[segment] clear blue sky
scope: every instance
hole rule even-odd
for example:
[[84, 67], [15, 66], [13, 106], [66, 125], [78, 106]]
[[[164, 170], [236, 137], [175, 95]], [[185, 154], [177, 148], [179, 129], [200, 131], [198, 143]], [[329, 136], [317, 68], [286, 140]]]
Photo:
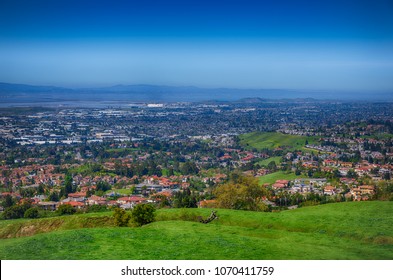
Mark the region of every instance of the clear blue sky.
[[204, 87], [262, 88], [393, 91], [393, 1], [279, 1], [201, 1], [85, 1], [61, 0], [41, 1], [0, 0], [0, 82], [66, 86], [94, 86], [122, 84], [190, 85]]

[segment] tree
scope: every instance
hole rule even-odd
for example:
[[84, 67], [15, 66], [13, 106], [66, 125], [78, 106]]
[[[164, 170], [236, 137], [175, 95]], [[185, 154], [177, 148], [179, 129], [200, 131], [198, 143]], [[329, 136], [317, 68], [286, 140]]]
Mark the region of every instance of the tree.
[[21, 204], [17, 204], [5, 209], [5, 210], [3, 213], [3, 218], [6, 219], [14, 219], [23, 218], [25, 213], [31, 206], [31, 204], [29, 203], [23, 203]]
[[59, 201], [59, 196], [57, 191], [53, 191], [49, 194], [48, 199], [49, 201], [53, 201], [55, 202]]
[[4, 208], [8, 208], [14, 205], [15, 205], [16, 202], [15, 199], [13, 199], [11, 195], [7, 194], [5, 197], [5, 199], [2, 204]]
[[268, 165], [267, 166], [268, 169], [273, 172], [277, 170], [277, 166], [275, 161], [270, 161]]
[[107, 182], [103, 181], [99, 181], [96, 185], [96, 191], [101, 191], [106, 192], [106, 191], [111, 189], [111, 185]]
[[262, 196], [266, 195], [266, 189], [260, 186], [259, 186], [257, 178], [235, 174], [228, 183], [220, 186], [215, 190], [215, 194], [217, 198], [218, 206], [222, 208], [234, 209], [243, 210], [262, 211], [266, 209], [266, 205], [262, 203]]
[[356, 178], [354, 179], [358, 178], [358, 176], [356, 172], [352, 169], [350, 169], [347, 173], [346, 177], [347, 176], [349, 178]]
[[63, 204], [58, 207], [57, 212], [61, 215], [71, 215], [75, 213], [76, 212], [76, 208], [75, 210], [71, 205], [67, 204]]
[[199, 172], [198, 168], [194, 162], [186, 161], [181, 167], [181, 173], [185, 175], [192, 174], [197, 174]]
[[155, 210], [156, 210], [154, 206], [150, 204], [137, 204], [132, 211], [131, 216], [132, 216], [132, 220], [137, 226], [141, 226], [152, 222], [155, 220]]
[[68, 173], [65, 178], [65, 195], [69, 195], [68, 194], [73, 192], [72, 178], [70, 174], [69, 176]]
[[34, 207], [32, 208], [30, 208], [26, 210], [24, 214], [24, 218], [29, 218], [33, 219], [35, 218], [39, 218], [39, 212], [38, 208]]
[[114, 214], [113, 214], [115, 225], [120, 227], [124, 227], [128, 226], [128, 224], [131, 218], [131, 215], [121, 208], [115, 208], [114, 210]]

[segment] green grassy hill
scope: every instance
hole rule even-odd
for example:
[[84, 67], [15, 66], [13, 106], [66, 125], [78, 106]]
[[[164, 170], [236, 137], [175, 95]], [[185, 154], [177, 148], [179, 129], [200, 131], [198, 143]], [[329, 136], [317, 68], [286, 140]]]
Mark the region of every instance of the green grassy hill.
[[293, 180], [297, 178], [303, 178], [306, 176], [302, 175], [297, 175], [293, 172], [278, 171], [273, 173], [272, 173], [262, 176], [259, 177], [259, 182], [261, 185], [266, 183], [271, 184], [275, 183], [278, 180]]
[[[201, 215], [206, 217], [210, 214], [210, 209], [175, 209], [159, 210], [157, 214], [157, 222], [138, 228], [116, 228], [111, 225], [111, 212], [34, 220], [0, 221], [0, 259], [7, 259], [180, 259], [393, 259], [393, 202], [372, 201], [331, 204], [273, 213], [226, 210], [218, 209], [219, 219], [207, 225], [195, 222], [197, 216]], [[31, 230], [38, 224], [46, 229], [47, 233]], [[25, 237], [12, 237], [30, 235]]]
[[307, 140], [310, 144], [318, 142], [316, 137], [301, 136], [285, 134], [276, 132], [254, 132], [245, 134], [239, 136], [241, 144], [246, 147], [250, 147], [258, 149], [262, 149], [266, 148], [271, 149], [279, 148], [280, 147], [289, 150], [302, 149], [305, 145]]

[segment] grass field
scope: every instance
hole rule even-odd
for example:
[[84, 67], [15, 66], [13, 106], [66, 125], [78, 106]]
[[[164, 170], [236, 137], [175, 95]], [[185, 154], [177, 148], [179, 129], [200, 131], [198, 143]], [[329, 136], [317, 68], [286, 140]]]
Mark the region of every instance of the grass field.
[[111, 153], [120, 153], [129, 152], [138, 151], [141, 149], [137, 148], [109, 148], [111, 149], [107, 149], [104, 151]]
[[280, 156], [276, 156], [278, 157], [273, 157], [267, 158], [257, 162], [257, 163], [254, 164], [259, 164], [259, 165], [267, 167], [266, 166], [272, 161], [274, 161], [276, 164], [277, 165], [281, 162], [281, 158], [283, 157]]
[[303, 136], [284, 134], [276, 132], [254, 132], [245, 134], [239, 136], [241, 144], [246, 147], [250, 147], [258, 149], [262, 149], [266, 148], [269, 149], [273, 149], [281, 147], [287, 150], [294, 150], [296, 149], [301, 150], [305, 146], [306, 140], [310, 144], [318, 142], [316, 137]]
[[271, 184], [276, 182], [276, 180], [282, 180], [280, 179], [289, 180], [293, 180], [297, 178], [301, 178], [306, 176], [302, 175], [296, 175], [296, 174], [292, 172], [279, 171], [277, 172], [276, 172], [262, 176], [259, 177], [259, 182], [261, 185], [266, 183]]
[[[393, 202], [373, 202], [355, 202], [323, 205], [273, 213], [226, 210], [218, 209], [219, 219], [209, 224], [202, 224], [194, 221], [198, 215], [209, 216], [210, 209], [173, 209], [159, 210], [157, 214], [157, 222], [138, 228], [117, 228], [110, 225], [111, 213], [87, 214], [36, 220], [0, 221], [2, 237], [8, 232], [8, 236], [19, 236], [25, 234], [35, 234], [27, 237], [0, 239], [0, 259], [7, 259], [179, 259], [393, 259]], [[57, 219], [61, 221], [57, 227], [53, 225], [49, 233], [28, 232], [35, 223], [54, 224]], [[93, 217], [93, 222], [86, 222]]]
[[109, 193], [113, 192], [118, 193], [122, 195], [131, 195], [133, 194], [133, 190], [130, 188], [121, 189], [117, 189], [113, 188], [113, 189], [107, 191], [104, 193]]

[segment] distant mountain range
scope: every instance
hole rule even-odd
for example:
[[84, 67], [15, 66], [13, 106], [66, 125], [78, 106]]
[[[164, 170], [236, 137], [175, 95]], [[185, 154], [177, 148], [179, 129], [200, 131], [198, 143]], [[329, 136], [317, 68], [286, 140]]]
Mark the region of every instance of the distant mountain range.
[[70, 88], [50, 86], [40, 86], [21, 84], [0, 83], [0, 102], [23, 103], [35, 102], [88, 101], [139, 102], [168, 102], [183, 101], [190, 102], [209, 101], [213, 100], [220, 101], [242, 101], [250, 103], [265, 101], [268, 99], [306, 99], [310, 98], [320, 100], [363, 100], [386, 101], [393, 101], [393, 92], [380, 92], [376, 93], [368, 92], [350, 92], [328, 91], [297, 90], [279, 89], [244, 89], [222, 88], [201, 88], [190, 86], [178, 86], [138, 85], [116, 85], [108, 87], [86, 88]]

